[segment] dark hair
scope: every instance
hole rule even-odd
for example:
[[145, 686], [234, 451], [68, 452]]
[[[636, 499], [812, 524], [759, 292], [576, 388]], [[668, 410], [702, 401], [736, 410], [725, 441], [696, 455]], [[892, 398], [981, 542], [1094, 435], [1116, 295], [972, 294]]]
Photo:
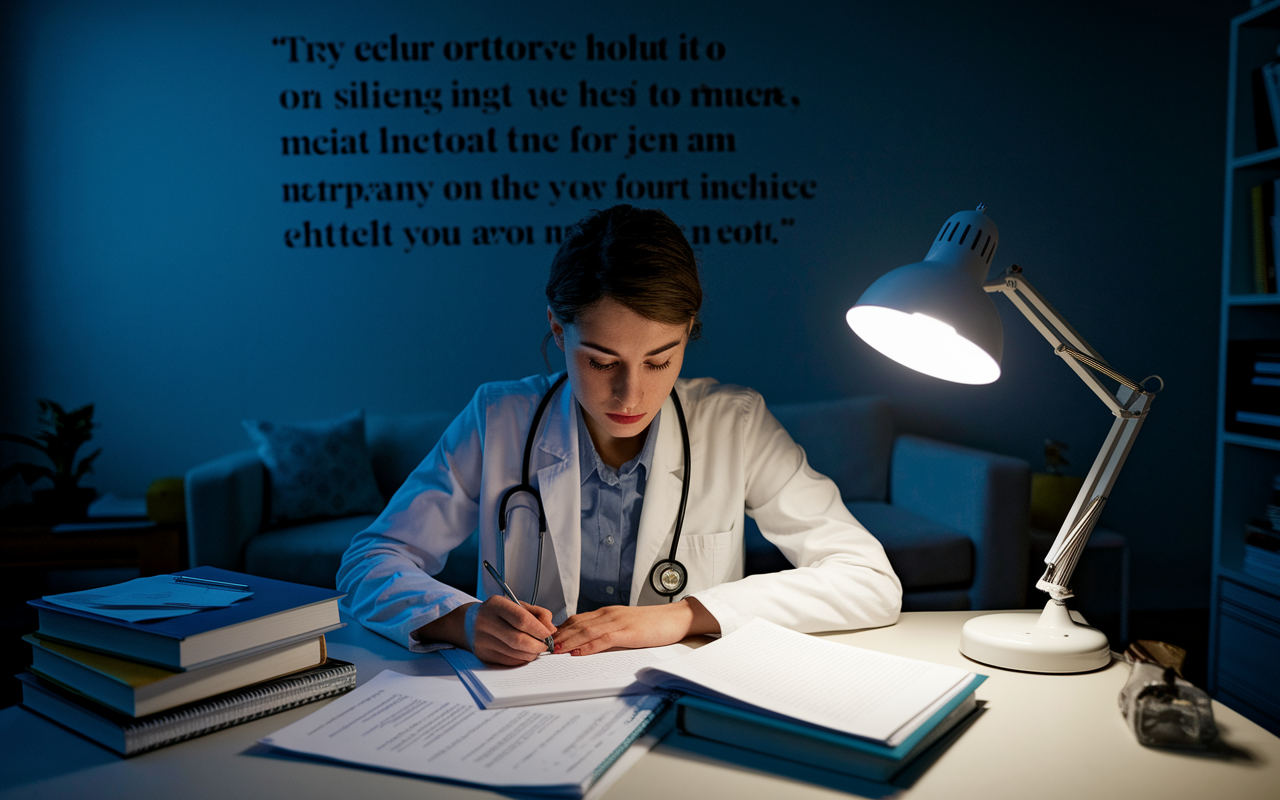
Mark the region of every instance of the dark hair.
[[[700, 311], [702, 295], [696, 258], [682, 231], [665, 213], [656, 209], [642, 209], [623, 204], [589, 214], [566, 231], [566, 237], [553, 260], [546, 288], [547, 301], [556, 319], [563, 324], [574, 324], [579, 314], [607, 296], [647, 319], [668, 324], [684, 324], [693, 321], [689, 338], [698, 339], [701, 330]], [[545, 361], [549, 332], [541, 344]]]

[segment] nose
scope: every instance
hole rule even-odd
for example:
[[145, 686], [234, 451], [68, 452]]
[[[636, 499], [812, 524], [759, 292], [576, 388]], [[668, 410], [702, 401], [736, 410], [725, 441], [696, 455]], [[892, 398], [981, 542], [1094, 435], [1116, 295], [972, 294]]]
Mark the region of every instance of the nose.
[[629, 370], [619, 370], [613, 386], [614, 399], [622, 405], [623, 412], [632, 412], [639, 406], [643, 398], [642, 382], [637, 371]]

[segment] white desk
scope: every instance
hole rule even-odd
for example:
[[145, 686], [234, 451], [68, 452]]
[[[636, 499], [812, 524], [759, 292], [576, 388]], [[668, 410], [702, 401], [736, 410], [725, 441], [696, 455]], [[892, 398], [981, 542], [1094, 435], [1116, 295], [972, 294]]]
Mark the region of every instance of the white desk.
[[[1096, 673], [1064, 676], [1031, 675], [981, 667], [965, 659], [956, 651], [960, 626], [977, 612], [920, 612], [904, 614], [901, 622], [889, 628], [833, 635], [836, 640], [890, 653], [962, 666], [991, 676], [977, 693], [988, 704], [984, 713], [913, 785], [903, 789], [845, 782], [841, 785], [872, 797], [955, 798], [1091, 798], [1179, 798], [1237, 800], [1280, 797], [1280, 739], [1216, 702], [1215, 715], [1226, 742], [1241, 754], [1234, 759], [1143, 749], [1125, 726], [1115, 700], [1129, 670], [1119, 661]], [[348, 800], [494, 797], [480, 790], [283, 756], [255, 744], [256, 740], [316, 710], [313, 704], [125, 760], [18, 706], [0, 711], [0, 797], [193, 800], [236, 800], [293, 798]], [[709, 759], [674, 746], [670, 738], [644, 757], [609, 790], [605, 800], [689, 798], [807, 798], [844, 796], [828, 787]], [[329, 636], [331, 655], [357, 663], [362, 682], [386, 668], [410, 674], [437, 674], [449, 671], [439, 656], [416, 656], [353, 623]]]

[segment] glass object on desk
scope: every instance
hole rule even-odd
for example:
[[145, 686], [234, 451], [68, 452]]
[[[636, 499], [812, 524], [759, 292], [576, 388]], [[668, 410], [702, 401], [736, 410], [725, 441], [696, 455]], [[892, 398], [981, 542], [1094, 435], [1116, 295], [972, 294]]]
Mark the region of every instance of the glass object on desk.
[[1212, 744], [1218, 736], [1210, 699], [1205, 692], [1184, 679], [1180, 672], [1187, 652], [1182, 648], [1162, 642], [1138, 639], [1127, 648], [1124, 658], [1131, 666], [1131, 675], [1119, 695], [1120, 708], [1139, 742], [1146, 746], [1204, 748]]

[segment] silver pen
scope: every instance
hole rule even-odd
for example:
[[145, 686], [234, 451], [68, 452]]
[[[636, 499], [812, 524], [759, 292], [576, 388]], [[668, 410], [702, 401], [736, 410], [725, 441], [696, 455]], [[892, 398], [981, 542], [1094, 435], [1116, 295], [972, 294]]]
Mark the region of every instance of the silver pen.
[[171, 575], [172, 582], [212, 588], [223, 589], [245, 592], [250, 591], [250, 586], [245, 584], [226, 582], [207, 579], [183, 575]]
[[[518, 605], [522, 607], [521, 603], [514, 593], [506, 583], [501, 575], [486, 559], [482, 561], [484, 567], [497, 582], [507, 597]], [[547, 653], [554, 653], [554, 637], [548, 636], [543, 641], [547, 645]]]

